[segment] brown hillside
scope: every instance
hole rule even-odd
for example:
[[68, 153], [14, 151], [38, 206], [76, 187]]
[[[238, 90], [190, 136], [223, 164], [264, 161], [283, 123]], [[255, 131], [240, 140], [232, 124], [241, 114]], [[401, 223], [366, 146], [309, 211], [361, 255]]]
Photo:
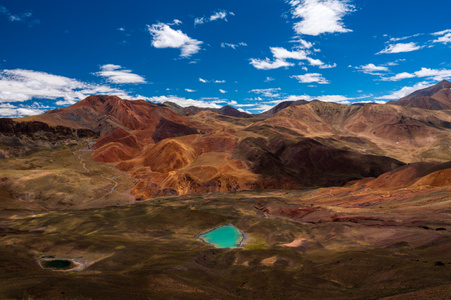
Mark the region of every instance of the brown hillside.
[[435, 85], [421, 90], [416, 91], [409, 95], [397, 101], [389, 101], [388, 104], [404, 106], [420, 108], [432, 110], [442, 110], [451, 109], [451, 84], [448, 80], [443, 80]]
[[[153, 104], [145, 101], [130, 101], [111, 96], [91, 96], [72, 106], [51, 111], [40, 116], [18, 119], [20, 124], [36, 119], [50, 127], [62, 124], [79, 131], [90, 130], [101, 134], [94, 146], [93, 159], [100, 162], [117, 163], [117, 168], [128, 173], [137, 183], [131, 193], [137, 198], [153, 197], [157, 195], [177, 195], [200, 192], [269, 188], [283, 188], [342, 185], [352, 180], [379, 176], [406, 163], [419, 162], [442, 162], [451, 161], [451, 110], [436, 111], [395, 105], [345, 105], [315, 101], [307, 103], [301, 102], [286, 103], [278, 106], [278, 111], [272, 118], [232, 116], [237, 112], [227, 107], [221, 111], [199, 110], [196, 114], [186, 117], [178, 114], [166, 106]], [[417, 178], [414, 169], [408, 168], [388, 180], [394, 187]], [[435, 87], [419, 95], [426, 96], [426, 92], [447, 97], [447, 90]], [[383, 186], [383, 177], [371, 184]]]

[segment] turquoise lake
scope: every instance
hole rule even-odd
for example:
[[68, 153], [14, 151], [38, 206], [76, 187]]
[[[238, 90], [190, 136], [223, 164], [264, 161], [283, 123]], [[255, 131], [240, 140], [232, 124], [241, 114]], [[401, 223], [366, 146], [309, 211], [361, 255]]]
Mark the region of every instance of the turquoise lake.
[[212, 230], [200, 236], [203, 241], [212, 245], [218, 248], [231, 248], [240, 246], [241, 243], [244, 237], [240, 230], [232, 225], [225, 225]]

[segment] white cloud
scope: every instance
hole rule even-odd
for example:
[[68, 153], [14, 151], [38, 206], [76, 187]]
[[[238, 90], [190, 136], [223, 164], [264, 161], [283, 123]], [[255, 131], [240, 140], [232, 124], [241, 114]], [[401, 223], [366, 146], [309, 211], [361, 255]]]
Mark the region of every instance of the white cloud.
[[214, 101], [206, 101], [206, 99], [197, 100], [191, 99], [187, 99], [182, 97], [172, 96], [156, 96], [154, 97], [150, 97], [144, 98], [147, 100], [153, 102], [161, 103], [168, 102], [172, 102], [177, 104], [183, 107], [193, 106], [211, 108], [220, 108], [223, 106], [221, 106], [216, 103], [220, 103], [224, 102], [220, 100]]
[[197, 91], [195, 90], [189, 89], [185, 89], [185, 91], [190, 93], [195, 92]]
[[323, 66], [324, 64], [321, 60], [317, 59], [308, 58], [307, 60], [309, 61], [310, 65], [315, 66]]
[[427, 77], [434, 80], [440, 81], [451, 77], [451, 70], [445, 69], [439, 70], [435, 69], [423, 68], [419, 71], [414, 72], [415, 77], [421, 78], [423, 77]]
[[219, 89], [220, 93], [223, 93], [224, 94], [228, 92], [222, 89]]
[[292, 6], [292, 11], [291, 11], [293, 18], [301, 18], [302, 20], [294, 24], [293, 28], [297, 34], [304, 35], [309, 35], [316, 36], [325, 33], [333, 33], [338, 32], [342, 33], [353, 31], [344, 27], [343, 20], [344, 16], [354, 11], [354, 6], [350, 5], [348, 0], [292, 0], [288, 3]]
[[100, 85], [85, 83], [77, 80], [62, 76], [54, 75], [43, 72], [19, 69], [5, 70], [0, 71], [0, 102], [21, 102], [33, 99], [49, 99], [53, 100], [60, 99], [64, 99], [57, 102], [58, 105], [71, 104], [83, 99], [92, 94], [108, 94], [126, 98], [130, 96], [124, 91], [110, 87], [106, 85]]
[[[254, 107], [258, 104], [243, 104], [233, 103], [235, 104], [231, 104], [237, 107]], [[258, 100], [262, 100], [261, 98]]]
[[402, 88], [402, 89], [395, 91], [390, 94], [378, 97], [375, 98], [377, 99], [390, 100], [396, 100], [404, 97], [420, 89], [423, 89], [429, 86], [430, 86], [430, 82], [423, 81], [418, 83], [413, 86], [407, 86]]
[[[318, 59], [314, 59], [308, 56], [311, 52], [308, 50], [302, 50], [304, 49], [294, 50], [290, 51], [282, 47], [270, 47], [274, 59], [272, 62], [269, 58], [265, 58], [265, 60], [251, 58], [250, 63], [256, 68], [265, 70], [274, 69], [282, 67], [287, 67], [294, 66], [294, 64], [287, 61], [287, 59], [301, 60], [305, 60], [309, 62], [313, 66], [323, 66], [325, 63]], [[328, 65], [326, 66], [333, 67], [332, 65]]]
[[[267, 89], [254, 89], [250, 91], [250, 92], [262, 95], [262, 96], [267, 97], [273, 98], [274, 97], [278, 97], [281, 95], [277, 92], [281, 90], [281, 88], [269, 88]], [[262, 100], [260, 97], [259, 100]]]
[[256, 107], [252, 109], [249, 109], [250, 111], [263, 112], [267, 111], [274, 107], [274, 105], [262, 104], [258, 104], [260, 105], [256, 105]]
[[271, 59], [266, 58], [265, 60], [257, 59], [252, 58], [251, 60], [250, 58], [250, 64], [252, 64], [255, 68], [263, 70], [277, 69], [277, 68], [294, 66], [294, 64], [281, 59], [277, 59], [274, 61], [269, 60]]
[[289, 42], [296, 43], [298, 43], [298, 45], [297, 47], [301, 49], [309, 49], [313, 47], [314, 43], [310, 42], [307, 41], [299, 37], [295, 37], [294, 39]]
[[187, 58], [200, 51], [200, 45], [204, 42], [191, 38], [180, 30], [175, 30], [171, 28], [168, 24], [162, 23], [158, 23], [151, 26], [147, 25], [148, 31], [153, 36], [152, 42], [152, 46], [156, 48], [177, 48], [181, 49], [181, 57], [185, 57]]
[[363, 73], [373, 75], [381, 75], [382, 72], [388, 72], [389, 70], [389, 68], [385, 66], [377, 66], [372, 63], [369, 64], [356, 67], [356, 69], [361, 70]]
[[334, 68], [338, 65], [335, 63], [333, 64], [324, 64], [319, 66], [320, 69], [327, 69]]
[[433, 41], [435, 43], [442, 43], [444, 44], [451, 43], [451, 33], [448, 33], [444, 35]]
[[445, 30], [433, 33], [431, 34], [437, 36], [444, 35], [448, 33], [451, 33], [451, 29], [447, 29]]
[[203, 83], [210, 83], [208, 82], [217, 83], [224, 83], [227, 81], [223, 80], [217, 80], [211, 79], [213, 80], [208, 80], [201, 78], [199, 78], [199, 81]]
[[[6, 7], [0, 5], [0, 14], [1, 14], [5, 15], [8, 19], [9, 21], [14, 22], [28, 22], [32, 16], [32, 13], [30, 12], [16, 14], [12, 14]], [[36, 20], [31, 20], [30, 25], [36, 24], [39, 23], [39, 20], [35, 19]]]
[[31, 106], [23, 106], [21, 107], [12, 105], [8, 103], [0, 103], [0, 117], [20, 117], [43, 114], [46, 111], [42, 109], [38, 109]]
[[307, 56], [308, 52], [304, 50], [292, 51], [290, 51], [282, 47], [270, 47], [270, 49], [274, 57], [274, 58], [279, 59], [284, 59], [282, 60], [288, 59], [303, 60], [307, 60], [308, 58]]
[[297, 79], [300, 83], [311, 83], [315, 82], [321, 84], [329, 84], [330, 82], [323, 77], [322, 74], [318, 73], [307, 73], [303, 75], [294, 75], [289, 77]]
[[226, 20], [227, 12], [223, 11], [219, 11], [210, 16], [210, 21], [214, 21], [219, 19], [223, 19]]
[[265, 82], [270, 82], [276, 80], [274, 78], [270, 77], [266, 77]]
[[424, 47], [425, 46], [418, 46], [416, 43], [413, 42], [409, 43], [400, 43], [387, 45], [386, 48], [377, 53], [378, 54], [382, 54], [387, 53], [385, 54], [399, 53], [410, 52], [418, 50]]
[[409, 39], [415, 37], [417, 37], [423, 34], [420, 33], [418, 33], [413, 35], [407, 36], [396, 38], [390, 38], [389, 41], [393, 42]]
[[220, 10], [210, 15], [212, 16], [208, 17], [195, 18], [194, 23], [194, 25], [198, 25], [218, 20], [223, 20], [227, 21], [227, 16], [229, 15], [233, 16], [236, 15], [232, 12], [229, 12], [225, 10]]
[[421, 68], [421, 70], [412, 73], [404, 72], [397, 74], [394, 76], [387, 78], [383, 78], [384, 81], [396, 81], [408, 78], [427, 78], [432, 80], [441, 81], [441, 80], [451, 78], [451, 70], [447, 69], [441, 69], [441, 70], [426, 68]]
[[394, 76], [387, 78], [383, 78], [384, 81], [396, 81], [404, 79], [411, 78], [412, 78], [416, 76], [407, 72], [401, 72], [403, 73], [399, 73]]
[[221, 43], [221, 47], [224, 48], [229, 47], [235, 50], [240, 47], [244, 47], [249, 45], [245, 44], [247, 43], [241, 42], [237, 44], [226, 43], [222, 42], [224, 43]]
[[94, 75], [106, 78], [108, 82], [119, 84], [128, 83], [146, 83], [146, 79], [141, 76], [136, 74], [133, 74], [131, 70], [124, 69], [119, 65], [109, 64], [104, 65], [100, 66], [101, 71], [94, 73]]
[[121, 27], [117, 29], [120, 31], [125, 31], [125, 28]]

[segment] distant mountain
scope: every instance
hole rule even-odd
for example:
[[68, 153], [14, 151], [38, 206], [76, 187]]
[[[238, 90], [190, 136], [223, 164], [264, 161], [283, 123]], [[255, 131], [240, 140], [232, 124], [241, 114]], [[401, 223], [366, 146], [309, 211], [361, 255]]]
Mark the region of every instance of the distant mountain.
[[182, 107], [172, 102], [165, 102], [162, 104], [158, 104], [161, 106], [170, 108], [179, 114], [184, 116], [188, 116], [196, 114], [202, 111], [209, 111], [217, 113], [222, 115], [235, 117], [240, 118], [250, 118], [254, 116], [244, 112], [242, 112], [237, 109], [233, 107], [228, 105], [223, 107], [219, 109], [214, 108], [196, 107], [197, 106]]
[[309, 103], [309, 101], [303, 100], [298, 100], [296, 101], [285, 101], [278, 104], [269, 110], [262, 113], [261, 115], [264, 116], [269, 117], [273, 116], [280, 111], [285, 108], [291, 106], [295, 106], [307, 104]]
[[387, 104], [397, 105], [420, 108], [434, 110], [442, 110], [451, 109], [451, 82], [444, 80], [435, 85], [427, 88], [416, 91], [405, 97], [404, 97], [397, 101], [389, 101]]

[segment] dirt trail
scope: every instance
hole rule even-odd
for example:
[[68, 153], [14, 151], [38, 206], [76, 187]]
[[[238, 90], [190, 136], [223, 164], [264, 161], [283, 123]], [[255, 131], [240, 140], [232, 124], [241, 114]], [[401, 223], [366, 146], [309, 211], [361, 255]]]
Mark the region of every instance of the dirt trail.
[[[113, 182], [114, 185], [113, 186], [110, 191], [109, 191], [99, 198], [100, 200], [105, 198], [114, 192], [115, 188], [118, 186], [118, 182], [112, 178], [108, 178], [106, 177], [102, 174], [100, 174], [101, 177], [106, 180]], [[81, 159], [81, 155], [84, 153], [81, 153], [77, 156], [76, 152], [89, 152], [85, 150], [75, 150], [77, 151], [73, 151], [73, 154], [78, 157], [78, 160], [79, 162], [82, 166], [84, 170], [88, 173], [90, 173], [90, 171], [88, 167], [87, 168], [86, 163], [82, 157]]]

